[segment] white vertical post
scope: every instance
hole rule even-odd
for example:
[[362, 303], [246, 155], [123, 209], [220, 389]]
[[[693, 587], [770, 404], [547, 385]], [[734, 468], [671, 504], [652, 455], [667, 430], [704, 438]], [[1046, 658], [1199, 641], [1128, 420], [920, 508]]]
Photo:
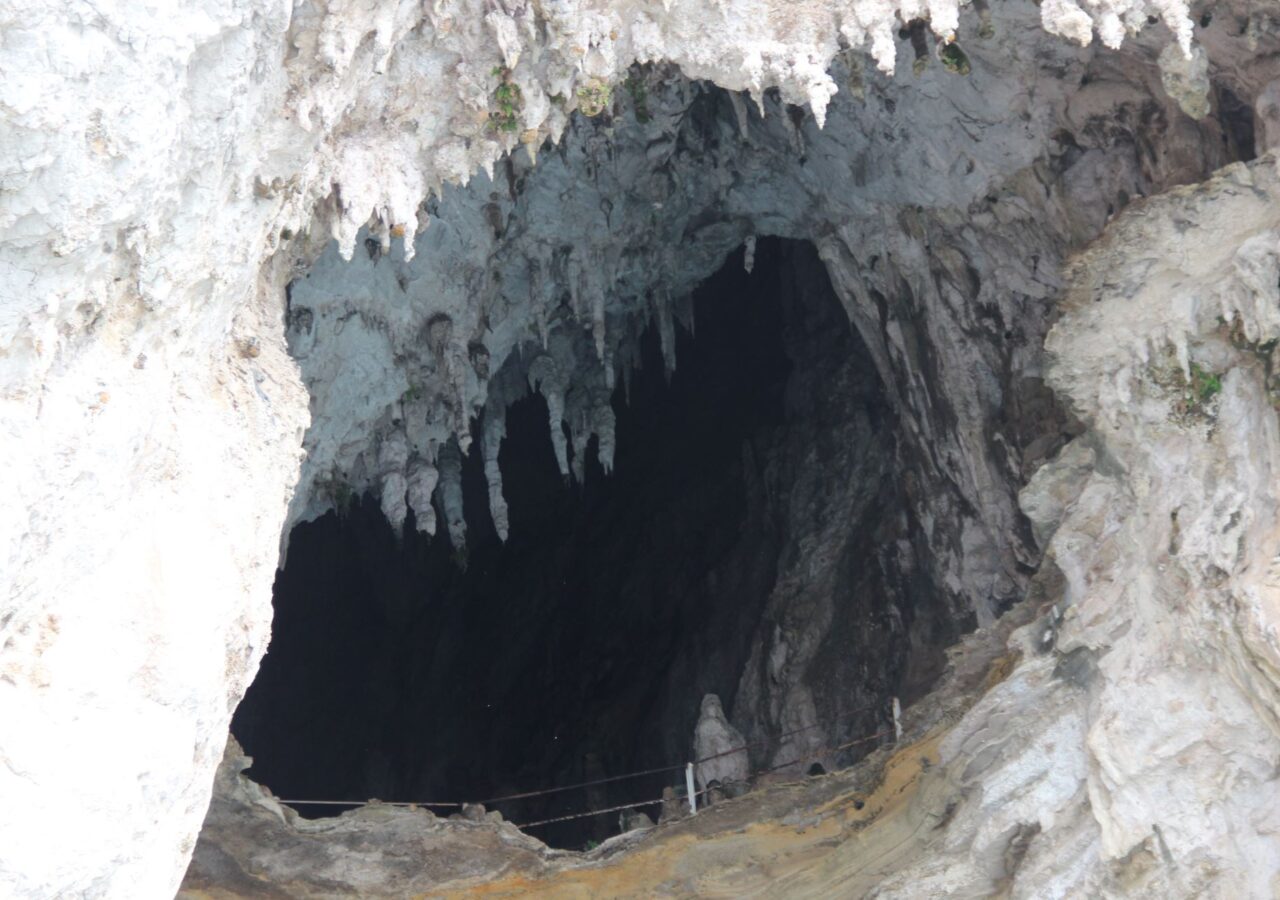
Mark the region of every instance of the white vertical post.
[[697, 808], [696, 795], [694, 777], [694, 767], [692, 762], [687, 764], [685, 772], [687, 793], [691, 814], [696, 814]]
[[896, 696], [892, 698], [892, 708], [893, 722], [895, 737], [895, 743], [900, 741], [902, 732], [900, 720], [901, 710], [899, 699]]

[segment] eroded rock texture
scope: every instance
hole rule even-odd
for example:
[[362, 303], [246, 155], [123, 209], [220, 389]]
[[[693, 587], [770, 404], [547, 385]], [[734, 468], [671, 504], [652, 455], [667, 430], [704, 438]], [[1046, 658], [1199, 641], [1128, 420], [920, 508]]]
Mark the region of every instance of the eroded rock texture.
[[[1188, 14], [1180, 3], [1011, 4], [959, 14], [953, 3], [552, 3], [508, 6], [234, 2], [156, 9], [5, 2], [1, 7], [0, 367], [5, 601], [0, 611], [0, 879], [19, 896], [166, 896], [189, 858], [231, 714], [256, 669], [269, 633], [269, 591], [283, 525], [323, 512], [338, 489], [375, 487], [389, 516], [412, 506], [425, 526], [435, 493], [444, 531], [463, 538], [456, 476], [473, 412], [484, 410], [497, 445], [503, 403], [532, 381], [571, 428], [564, 454], [594, 433], [607, 457], [610, 425], [602, 399], [650, 313], [668, 335], [677, 302], [747, 238], [770, 235], [813, 240], [898, 416], [903, 527], [876, 547], [878, 572], [919, 572], [951, 613], [986, 624], [1028, 592], [1050, 610], [1021, 640], [1025, 660], [942, 741], [940, 768], [963, 789], [926, 860], [900, 859], [883, 874], [882, 893], [1010, 888], [1014, 893], [1266, 894], [1275, 890], [1276, 620], [1271, 358], [1276, 297], [1274, 159], [1120, 210], [1276, 143], [1276, 18], [1239, 3]], [[823, 710], [823, 646], [835, 620], [833, 536], [816, 529], [783, 569], [764, 614], [778, 624], [743, 675], [738, 726], [755, 736]], [[1101, 234], [1069, 272], [1071, 289], [1049, 342], [1048, 379], [1071, 415], [1051, 400], [1040, 346], [1064, 291], [1063, 260]], [[1016, 491], [1079, 425], [1086, 429], [1031, 486], [1024, 525]], [[1116, 46], [1151, 13], [1157, 24], [1117, 52], [1077, 48], [1045, 32]], [[494, 528], [505, 528], [500, 467], [486, 465]], [[964, 55], [901, 22], [927, 13]], [[467, 188], [441, 187], [498, 163]], [[369, 891], [336, 875], [326, 890]]]

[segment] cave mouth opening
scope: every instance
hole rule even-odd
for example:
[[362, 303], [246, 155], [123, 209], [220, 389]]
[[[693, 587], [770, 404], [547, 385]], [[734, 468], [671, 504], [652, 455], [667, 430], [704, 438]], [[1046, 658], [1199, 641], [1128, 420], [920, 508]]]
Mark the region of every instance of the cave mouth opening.
[[[642, 339], [642, 364], [614, 390], [617, 456], [607, 475], [589, 445], [581, 482], [561, 477], [548, 429], [547, 402], [535, 392], [511, 405], [500, 455], [510, 534], [501, 542], [488, 513], [484, 461], [474, 446], [462, 464], [467, 547], [407, 527], [397, 535], [371, 496], [294, 528], [275, 586], [273, 638], [258, 675], [234, 716], [232, 731], [255, 761], [248, 775], [290, 800], [477, 801], [685, 763], [705, 692], [720, 695], [730, 719], [753, 744], [750, 765], [803, 775], [853, 763], [877, 743], [832, 752], [837, 743], [884, 728], [890, 696], [918, 697], [941, 670], [942, 651], [963, 629], [930, 610], [934, 588], [901, 560], [916, 530], [899, 482], [896, 421], [875, 367], [844, 312], [812, 244], [761, 238], [749, 273], [741, 249], [693, 293], [693, 328], [677, 330], [675, 371], [667, 374], [655, 328]], [[488, 805], [518, 824], [649, 799], [684, 781], [677, 771]], [[543, 826], [531, 831], [552, 846], [579, 848], [620, 831], [615, 812]], [[802, 739], [779, 739], [789, 724], [827, 722]], [[341, 807], [298, 804], [303, 816], [334, 815]]]

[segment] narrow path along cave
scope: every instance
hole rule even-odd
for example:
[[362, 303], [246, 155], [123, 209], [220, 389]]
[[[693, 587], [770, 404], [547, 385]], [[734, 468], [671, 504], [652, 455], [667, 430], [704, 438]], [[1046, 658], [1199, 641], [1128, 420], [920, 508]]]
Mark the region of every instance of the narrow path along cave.
[[[275, 589], [273, 639], [258, 676], [236, 714], [232, 730], [255, 761], [248, 774], [288, 800], [476, 801], [684, 763], [704, 693], [720, 695], [732, 719], [758, 725], [752, 766], [794, 772], [849, 764], [879, 742], [835, 752], [825, 749], [885, 727], [891, 696], [917, 696], [940, 669], [942, 650], [965, 624], [937, 608], [924, 579], [889, 584], [876, 556], [890, 535], [910, 533], [897, 476], [895, 420], [870, 357], [854, 332], [810, 243], [762, 239], [748, 274], [742, 248], [693, 293], [692, 318], [675, 330], [675, 371], [668, 371], [656, 327], [643, 332], [638, 363], [613, 389], [617, 448], [609, 474], [599, 463], [597, 438], [588, 443], [581, 478], [561, 476], [549, 431], [546, 399], [534, 390], [511, 404], [498, 457], [509, 515], [509, 537], [500, 541], [489, 512], [482, 448], [474, 443], [461, 464], [466, 543], [455, 547], [445, 529], [429, 538], [409, 519], [401, 532], [388, 522], [375, 498], [365, 495], [294, 529]], [[750, 662], [775, 684], [790, 677], [760, 654], [762, 645], [818, 637], [814, 728], [784, 749], [768, 739], [766, 693], [738, 686]], [[821, 550], [832, 601], [825, 630], [801, 634], [768, 607], [781, 573], [810, 551], [802, 544], [833, 519], [840, 537]], [[684, 780], [682, 772], [669, 772], [490, 806], [519, 823], [650, 799]], [[544, 825], [533, 832], [554, 846], [580, 847], [619, 832], [617, 813]], [[331, 815], [342, 807], [298, 804], [304, 815]], [[835, 489], [828, 475], [834, 470], [856, 473]]]

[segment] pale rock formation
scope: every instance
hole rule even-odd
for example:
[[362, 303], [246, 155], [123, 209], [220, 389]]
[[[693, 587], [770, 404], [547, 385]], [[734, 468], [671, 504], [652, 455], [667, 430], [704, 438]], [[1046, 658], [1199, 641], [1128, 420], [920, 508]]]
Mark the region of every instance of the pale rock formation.
[[715, 781], [724, 789], [744, 783], [749, 773], [749, 763], [742, 734], [730, 724], [723, 711], [719, 697], [714, 694], [706, 694], [701, 701], [699, 718], [694, 733], [693, 748], [696, 759], [705, 761], [695, 765], [695, 775], [698, 788], [704, 790]]
[[434, 535], [436, 530], [436, 516], [431, 500], [438, 482], [439, 474], [437, 469], [429, 463], [417, 459], [411, 466], [407, 482], [408, 502], [415, 512], [417, 527], [420, 531]]
[[1260, 91], [1254, 105], [1255, 111], [1256, 144], [1259, 151], [1263, 152], [1280, 148], [1280, 79], [1270, 83]]
[[[524, 834], [511, 825], [487, 817], [482, 806], [446, 818], [426, 809], [375, 804], [333, 819], [306, 820], [239, 773], [251, 763], [232, 737], [216, 774], [215, 799], [208, 812], [203, 841], [179, 896], [186, 898], [241, 896], [332, 898], [336, 896], [399, 896], [428, 893], [442, 882], [466, 879], [490, 866], [525, 869], [538, 862], [546, 848], [537, 839]], [[424, 853], [424, 841], [432, 847]]]
[[654, 827], [653, 821], [646, 813], [637, 811], [624, 811], [620, 816], [619, 826], [622, 833], [647, 829]]
[[1203, 118], [1210, 113], [1210, 83], [1208, 69], [1208, 59], [1203, 49], [1197, 46], [1189, 53], [1175, 45], [1170, 45], [1160, 52], [1159, 61], [1163, 88], [1187, 115], [1195, 119]]
[[688, 813], [689, 809], [687, 798], [678, 797], [676, 788], [669, 786], [663, 789], [662, 802], [659, 819], [660, 824], [676, 820]]
[[[1274, 515], [1280, 440], [1269, 381], [1256, 351], [1280, 334], [1280, 172], [1273, 156], [1249, 167], [1232, 166], [1201, 187], [1178, 189], [1125, 216], [1073, 265], [1067, 313], [1050, 334], [1051, 379], [1086, 419], [1091, 429], [1056, 460], [1028, 487], [1028, 511], [1050, 539], [1046, 572], [1061, 571], [1063, 616], [1049, 610], [1014, 642], [1025, 659], [1009, 680], [990, 693], [946, 739], [941, 753], [965, 795], [933, 857], [888, 879], [881, 896], [919, 896], [920, 891], [982, 893], [1003, 882], [1014, 896], [1270, 896], [1280, 884], [1280, 845], [1276, 841], [1277, 653]], [[1197, 369], [1218, 374], [1221, 392], [1191, 387]], [[1040, 498], [1074, 496], [1065, 508]], [[1017, 722], [1017, 740], [1008, 740], [1005, 722]], [[1006, 849], [1022, 842], [1010, 865]]]
[[[1275, 554], [1276, 467], [1280, 459], [1280, 435], [1273, 407], [1274, 389], [1257, 360], [1259, 350], [1280, 335], [1280, 174], [1271, 155], [1249, 167], [1231, 166], [1203, 186], [1174, 191], [1128, 219], [1078, 261], [1065, 317], [1050, 334], [1051, 378], [1088, 419], [1108, 458], [1130, 475], [1123, 483], [1102, 464], [1049, 545], [1067, 578], [1065, 599], [1073, 605], [1058, 641], [1063, 654], [1096, 655], [1099, 680], [1085, 709], [1090, 755], [1088, 799], [1098, 827], [1101, 859], [1118, 862], [1143, 844], [1172, 855], [1178, 864], [1147, 875], [1155, 892], [1263, 896], [1280, 886], [1280, 847], [1274, 839], [1279, 786], [1270, 762], [1276, 751], [1280, 650], [1274, 621], [1280, 594], [1270, 567]], [[1213, 776], [1199, 791], [1171, 789], [1168, 775], [1182, 765]], [[1196, 372], [1213, 372], [1221, 387], [1204, 387]], [[1091, 548], [1079, 541], [1082, 534], [1107, 535]], [[1104, 348], [1094, 335], [1111, 336]]]

